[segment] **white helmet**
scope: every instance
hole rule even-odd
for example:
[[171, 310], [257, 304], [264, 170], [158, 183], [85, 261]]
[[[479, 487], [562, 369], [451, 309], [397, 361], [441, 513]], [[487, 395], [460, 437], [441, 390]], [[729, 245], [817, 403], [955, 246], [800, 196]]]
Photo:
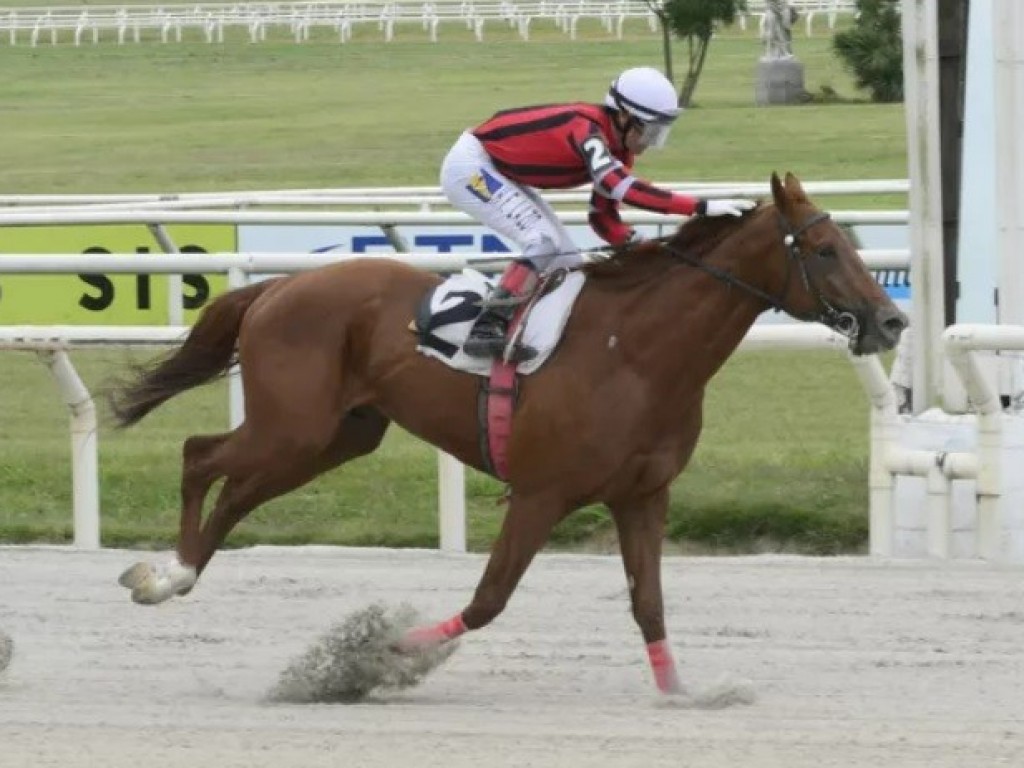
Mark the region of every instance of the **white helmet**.
[[665, 144], [672, 124], [682, 111], [678, 105], [678, 98], [672, 83], [661, 73], [652, 67], [639, 67], [625, 70], [613, 81], [605, 98], [605, 104], [612, 109], [628, 112], [642, 127], [641, 143], [648, 147], [660, 148]]

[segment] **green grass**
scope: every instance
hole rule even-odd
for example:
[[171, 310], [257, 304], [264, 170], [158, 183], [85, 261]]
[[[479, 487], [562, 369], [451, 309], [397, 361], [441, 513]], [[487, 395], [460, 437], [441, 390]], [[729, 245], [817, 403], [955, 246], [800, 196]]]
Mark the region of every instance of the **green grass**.
[[[669, 538], [736, 552], [759, 546], [828, 553], [858, 548], [866, 534], [866, 495], [867, 407], [848, 363], [837, 353], [787, 354], [762, 352], [741, 354], [728, 363], [710, 389], [704, 438], [690, 468], [674, 486]], [[308, 542], [436, 547], [436, 451], [394, 427], [381, 450], [259, 509], [232, 535], [231, 544]], [[0, 541], [68, 540], [70, 538], [70, 464], [67, 416], [46, 370], [28, 353], [4, 353], [0, 387], [4, 408], [0, 424]], [[223, 385], [213, 385], [173, 400], [133, 430], [117, 431], [104, 424], [100, 432], [103, 539], [106, 546], [157, 546], [171, 543], [176, 532], [181, 441], [190, 434], [220, 431], [226, 424], [226, 392]], [[467, 478], [470, 547], [485, 549], [500, 523], [502, 485], [471, 470]], [[554, 534], [554, 545], [604, 549], [609, 545], [610, 519], [596, 507], [571, 516]], [[142, 353], [77, 351], [73, 359], [87, 385], [95, 391]]]
[[[0, 99], [9, 115], [0, 152], [3, 189], [24, 192], [142, 192], [342, 186], [436, 184], [439, 161], [461, 129], [498, 109], [520, 103], [601, 98], [613, 74], [629, 65], [661, 63], [659, 42], [647, 33], [619, 42], [596, 36], [572, 43], [561, 33], [539, 29], [527, 44], [496, 26], [483, 44], [470, 41], [455, 27], [441, 31], [443, 43], [431, 44], [418, 30], [408, 29], [397, 43], [384, 45], [373, 27], [345, 46], [323, 39], [300, 45], [289, 42], [208, 44], [0, 47]], [[729, 34], [714, 40], [694, 108], [680, 121], [669, 149], [643, 158], [639, 170], [657, 180], [766, 180], [773, 170], [790, 170], [812, 180], [906, 176], [902, 107], [855, 102], [768, 109], [753, 106], [755, 64], [761, 47], [754, 35]], [[828, 37], [798, 38], [797, 50], [806, 67], [808, 91], [828, 86], [849, 99], [862, 98], [830, 52]]]
[[[460, 130], [503, 106], [571, 99], [599, 100], [615, 72], [630, 65], [660, 63], [659, 41], [636, 25], [622, 43], [587, 25], [577, 43], [538, 25], [527, 44], [494, 25], [480, 45], [450, 24], [433, 45], [419, 29], [402, 29], [397, 42], [385, 46], [374, 26], [343, 47], [323, 34], [300, 46], [279, 35], [265, 43], [113, 45], [0, 46], [0, 102], [5, 116], [0, 155], [0, 189], [7, 193], [152, 192], [435, 184], [439, 161]], [[867, 405], [847, 362], [833, 353], [764, 353], [744, 353], [729, 362], [710, 387], [705, 434], [690, 468], [674, 486], [669, 535], [678, 545], [737, 551], [768, 547], [814, 552], [856, 551], [866, 540]], [[770, 109], [753, 107], [754, 72], [761, 45], [754, 35], [732, 31], [715, 39], [694, 107], [680, 120], [669, 149], [644, 157], [638, 172], [657, 180], [765, 180], [773, 170], [792, 170], [806, 180], [906, 177], [903, 108], [868, 103], [832, 56], [826, 35], [795, 40], [811, 93], [827, 86], [840, 94], [840, 102]], [[380, 452], [261, 508], [236, 531], [230, 544], [308, 542], [434, 546], [437, 541], [434, 450], [395, 429]], [[0, 541], [66, 540], [71, 533], [67, 420], [45, 370], [28, 354], [7, 352], [0, 362]], [[104, 544], [162, 546], [172, 542], [176, 532], [180, 443], [189, 433], [217, 431], [226, 420], [225, 392], [217, 386], [175, 400], [138, 428], [122, 433], [101, 429]], [[499, 484], [471, 472], [468, 482], [471, 548], [486, 548], [500, 521]], [[556, 532], [554, 546], [604, 549], [612, 543], [607, 515], [587, 509], [570, 518]], [[127, 353], [90, 351], [74, 355], [90, 386], [117, 372]], [[835, 208], [905, 206], [901, 196], [828, 201]]]

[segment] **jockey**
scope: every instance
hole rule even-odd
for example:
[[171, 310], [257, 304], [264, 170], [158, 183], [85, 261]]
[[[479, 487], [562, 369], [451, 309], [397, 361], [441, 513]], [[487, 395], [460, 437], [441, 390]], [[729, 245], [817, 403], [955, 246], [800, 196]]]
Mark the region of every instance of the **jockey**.
[[[619, 218], [620, 203], [664, 214], [738, 216], [755, 206], [751, 200], [704, 200], [663, 189], [632, 175], [633, 159], [649, 148], [662, 148], [680, 111], [674, 86], [658, 71], [648, 67], [628, 68], [613, 81], [602, 104], [576, 103], [524, 107], [501, 111], [473, 129], [464, 132], [447, 154], [441, 169], [441, 186], [452, 204], [515, 243], [523, 253], [506, 270], [463, 346], [466, 354], [475, 357], [500, 357], [505, 351], [507, 329], [517, 304], [535, 288], [539, 274], [553, 267], [576, 266], [583, 258], [549, 204], [541, 198], [536, 189], [567, 189], [589, 182], [593, 185], [589, 208], [589, 224], [602, 239], [615, 247], [639, 241], [639, 235]], [[519, 362], [532, 358], [537, 351], [525, 346], [512, 350], [510, 361]]]

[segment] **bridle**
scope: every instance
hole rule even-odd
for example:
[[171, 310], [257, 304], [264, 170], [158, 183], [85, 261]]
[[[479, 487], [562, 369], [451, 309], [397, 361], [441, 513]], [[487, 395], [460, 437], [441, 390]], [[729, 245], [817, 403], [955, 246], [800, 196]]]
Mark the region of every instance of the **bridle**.
[[[859, 332], [859, 323], [852, 313], [838, 310], [828, 300], [810, 274], [807, 263], [809, 256], [827, 260], [836, 256], [827, 252], [825, 247], [818, 248], [808, 255], [800, 247], [800, 238], [812, 227], [831, 218], [828, 212], [818, 211], [794, 229], [780, 210], [778, 217], [783, 243], [787, 253], [786, 272], [782, 288], [779, 294], [775, 296], [737, 277], [730, 272], [706, 263], [672, 246], [668, 237], [659, 239], [661, 247], [685, 264], [692, 266], [731, 286], [736, 287], [764, 301], [777, 311], [785, 311], [798, 320], [821, 323], [850, 339], [855, 339]], [[786, 308], [785, 303], [789, 292], [794, 263], [796, 265], [805, 289], [813, 297], [819, 308], [807, 313], [797, 313]]]

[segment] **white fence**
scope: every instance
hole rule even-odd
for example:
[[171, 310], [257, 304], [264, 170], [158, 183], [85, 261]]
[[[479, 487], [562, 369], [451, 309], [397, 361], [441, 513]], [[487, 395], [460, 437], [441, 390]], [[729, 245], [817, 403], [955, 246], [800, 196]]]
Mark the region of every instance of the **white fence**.
[[[0, 350], [35, 350], [54, 376], [65, 404], [70, 411], [73, 501], [74, 545], [85, 548], [100, 547], [101, 518], [100, 514], [98, 429], [95, 406], [90, 394], [74, 368], [67, 353], [70, 348], [93, 345], [163, 345], [180, 343], [188, 331], [187, 327], [0, 326]], [[466, 541], [464, 470], [460, 462], [439, 451], [439, 525], [441, 550], [464, 552]], [[743, 342], [743, 348], [759, 347], [797, 349], [846, 348], [848, 340], [822, 326], [815, 325], [783, 326], [754, 327]], [[877, 357], [851, 358], [856, 367], [869, 369], [860, 376], [873, 381], [888, 381]], [[238, 407], [231, 407], [233, 421], [238, 422]]]
[[[326, 30], [344, 44], [358, 27], [376, 28], [386, 42], [395, 39], [396, 28], [409, 27], [437, 42], [440, 26], [450, 24], [469, 30], [481, 42], [488, 24], [512, 28], [522, 40], [529, 40], [531, 27], [545, 22], [575, 40], [580, 21], [599, 21], [604, 31], [621, 39], [627, 22], [635, 19], [652, 33], [659, 31], [657, 18], [643, 0], [426, 0], [422, 2], [367, 2], [226, 3], [147, 5], [117, 5], [20, 7], [0, 10], [0, 40], [10, 45], [69, 42], [76, 45], [114, 41], [119, 45], [158, 36], [162, 43], [181, 42], [185, 33], [209, 43], [224, 43], [226, 30], [244, 33], [253, 44], [267, 39], [268, 30], [284, 31], [296, 42], [306, 42], [315, 29]], [[790, 5], [800, 13], [808, 36], [812, 33], [815, 20], [824, 16], [831, 31], [840, 15], [856, 13], [855, 0], [790, 0]], [[765, 3], [753, 0], [747, 13], [740, 15], [741, 27], [746, 30], [748, 15], [764, 23]]]
[[[377, 226], [386, 232], [401, 224], [433, 225], [466, 224], [471, 220], [459, 212], [433, 209], [446, 204], [435, 187], [392, 190], [334, 190], [206, 195], [0, 197], [0, 226], [146, 223], [168, 253], [160, 255], [118, 254], [0, 254], [0, 274], [61, 274], [90, 272], [153, 273], [227, 272], [231, 286], [245, 283], [248, 274], [296, 271], [347, 258], [365, 258], [367, 254], [250, 253], [178, 254], [162, 225], [182, 222], [326, 224], [351, 223]], [[75, 534], [75, 544], [92, 547], [99, 545], [98, 439], [93, 402], [69, 361], [67, 349], [85, 344], [165, 344], [181, 340], [184, 327], [14, 327], [0, 327], [0, 349], [37, 349], [57, 379], [64, 401], [71, 411]], [[465, 543], [463, 468], [451, 458], [439, 453], [439, 510], [442, 549], [464, 549]], [[819, 325], [755, 326], [743, 346], [794, 348], [845, 348], [846, 341]], [[398, 258], [441, 273], [484, 261], [493, 266], [512, 254], [404, 254], [382, 258]], [[806, 183], [809, 194], [905, 193], [906, 181], [884, 181]], [[209, 210], [224, 207], [280, 205], [360, 205], [377, 207], [416, 206], [418, 211], [323, 211]], [[851, 358], [877, 410], [882, 392], [891, 391], [878, 358]], [[669, 186], [707, 196], [768, 195], [767, 184], [674, 184]], [[906, 211], [845, 211], [832, 213], [839, 223], [906, 223]], [[904, 250], [862, 251], [870, 269], [903, 269], [909, 265], [909, 253]], [[241, 419], [241, 393], [236, 376], [230, 387], [229, 420], [236, 425]], [[630, 211], [626, 217], [633, 223], [666, 224], [666, 217]], [[571, 192], [546, 196], [557, 204], [585, 202], [588, 193]], [[586, 212], [569, 210], [560, 214], [564, 223], [586, 223]]]

